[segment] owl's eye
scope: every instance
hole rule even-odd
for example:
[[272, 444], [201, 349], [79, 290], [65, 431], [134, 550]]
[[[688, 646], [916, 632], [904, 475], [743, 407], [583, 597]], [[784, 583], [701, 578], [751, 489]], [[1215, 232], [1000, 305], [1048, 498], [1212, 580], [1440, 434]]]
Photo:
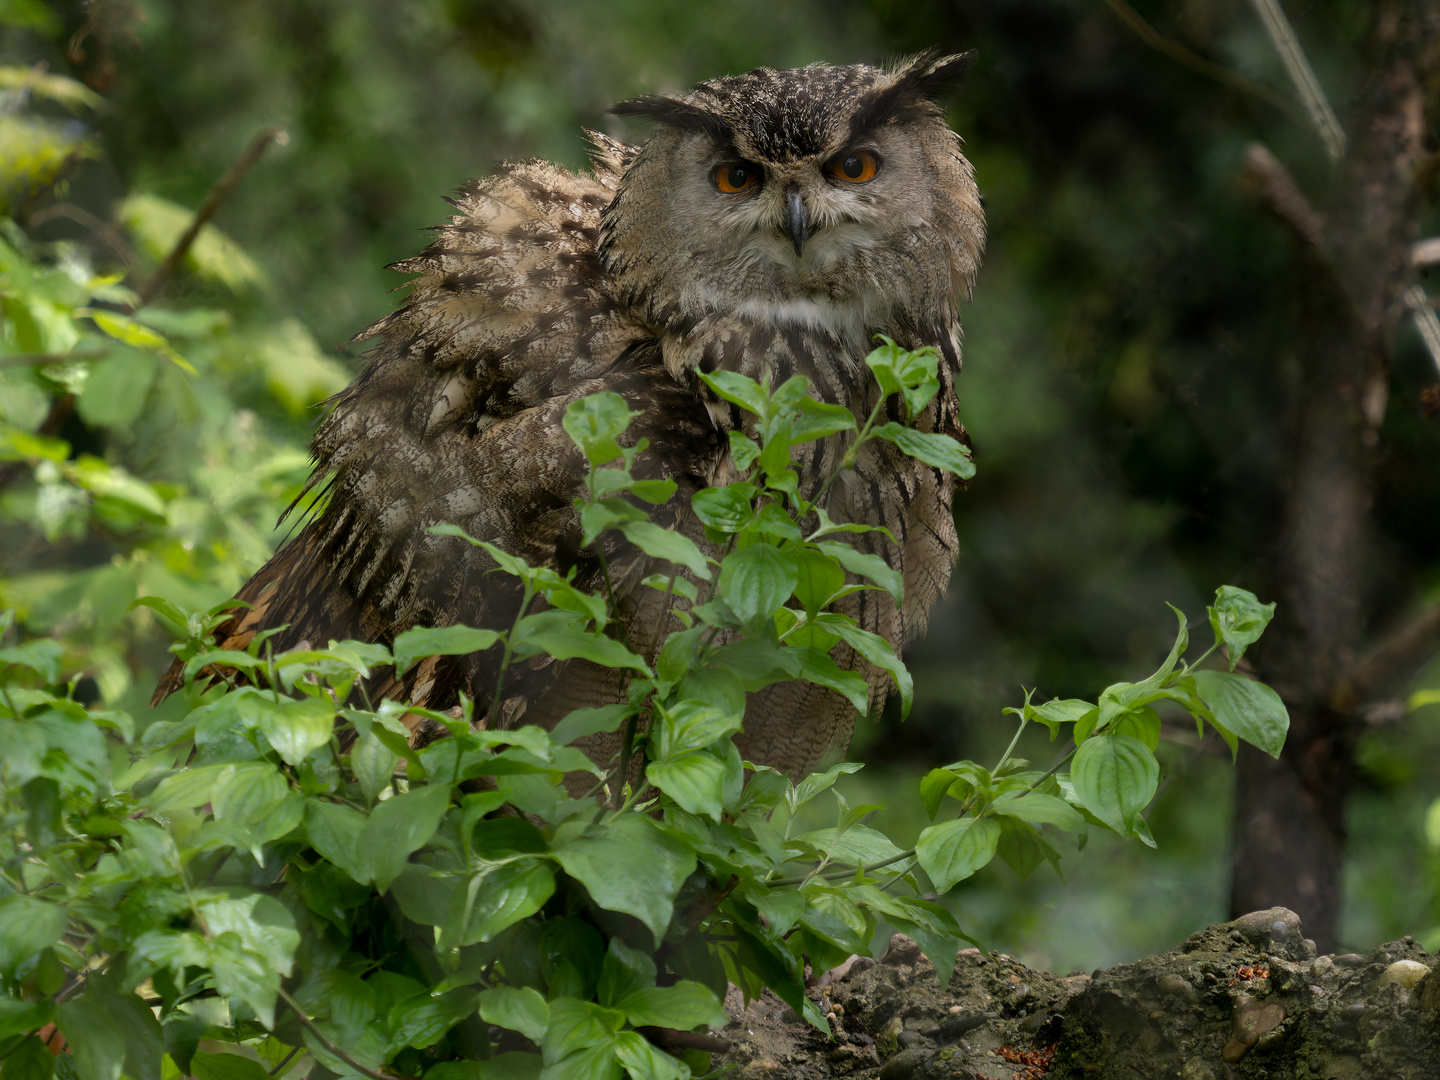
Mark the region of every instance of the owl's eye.
[[831, 176], [850, 183], [863, 183], [873, 179], [879, 170], [880, 162], [876, 154], [868, 150], [847, 150], [840, 153], [825, 164], [825, 171]]
[[761, 171], [759, 166], [746, 162], [726, 162], [716, 167], [712, 174], [712, 180], [720, 191], [728, 194], [741, 192], [755, 186], [761, 178]]

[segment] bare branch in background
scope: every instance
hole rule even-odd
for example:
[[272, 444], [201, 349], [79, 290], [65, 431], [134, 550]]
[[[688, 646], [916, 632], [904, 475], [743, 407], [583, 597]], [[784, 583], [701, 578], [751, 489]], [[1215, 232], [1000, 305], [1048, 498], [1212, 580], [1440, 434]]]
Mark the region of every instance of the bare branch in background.
[[1330, 158], [1337, 161], [1344, 156], [1346, 148], [1346, 136], [1278, 0], [1251, 0], [1255, 7], [1297, 91], [1314, 127], [1324, 142]]
[[1309, 122], [1307, 115], [1295, 107], [1293, 103], [1268, 87], [1204, 57], [1160, 34], [1125, 0], [1106, 0], [1107, 4], [1124, 23], [1148, 46], [1198, 74], [1275, 107], [1297, 124], [1305, 127]]
[[270, 127], [254, 139], [210, 192], [189, 226], [151, 279], [140, 290], [136, 309], [146, 306], [157, 294], [178, 267], [203, 228], [232, 193], [249, 170], [272, 143], [283, 145], [288, 142], [288, 133], [277, 127]]
[[106, 242], [115, 252], [128, 269], [133, 270], [139, 264], [134, 251], [113, 224], [70, 202], [58, 202], [40, 209], [29, 217], [27, 226], [33, 229], [56, 218], [67, 218], [90, 230]]
[[1286, 167], [1264, 145], [1252, 141], [1245, 148], [1241, 179], [1254, 189], [1263, 205], [1289, 226], [1301, 240], [1312, 247], [1321, 248], [1324, 242], [1323, 222]]

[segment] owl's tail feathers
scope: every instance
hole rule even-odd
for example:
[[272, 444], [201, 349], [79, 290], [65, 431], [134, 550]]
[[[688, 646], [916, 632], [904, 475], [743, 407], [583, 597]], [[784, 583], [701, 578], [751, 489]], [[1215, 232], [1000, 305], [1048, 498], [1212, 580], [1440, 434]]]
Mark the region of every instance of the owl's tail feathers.
[[[285, 624], [286, 628], [273, 638], [277, 653], [307, 642], [323, 648], [329, 641], [357, 637], [360, 623], [355, 603], [344, 588], [333, 581], [319, 549], [319, 536], [312, 524], [279, 551], [237, 591], [237, 598], [249, 604], [215, 630], [216, 649], [244, 651], [258, 632]], [[184, 663], [177, 659], [159, 681], [151, 700], [152, 708], [184, 685]], [[203, 675], [218, 676], [218, 669], [209, 669]]]

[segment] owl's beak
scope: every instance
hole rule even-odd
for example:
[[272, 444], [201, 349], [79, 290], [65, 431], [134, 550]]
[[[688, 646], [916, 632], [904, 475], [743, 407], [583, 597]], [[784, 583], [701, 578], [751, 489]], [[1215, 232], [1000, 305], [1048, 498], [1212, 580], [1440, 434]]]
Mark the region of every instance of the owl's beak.
[[787, 213], [783, 230], [792, 241], [797, 257], [802, 255], [809, 230], [809, 218], [799, 191], [790, 191], [787, 201]]

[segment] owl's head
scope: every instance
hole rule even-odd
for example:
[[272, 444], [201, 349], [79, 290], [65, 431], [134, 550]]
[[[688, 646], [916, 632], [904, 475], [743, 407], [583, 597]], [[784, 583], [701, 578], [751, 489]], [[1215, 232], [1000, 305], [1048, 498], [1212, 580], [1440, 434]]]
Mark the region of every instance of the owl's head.
[[647, 96], [616, 106], [615, 113], [653, 120], [657, 128], [623, 175], [602, 224], [601, 252], [625, 302], [638, 308], [651, 323], [682, 335], [718, 315], [822, 329], [856, 341], [885, 326], [946, 327], [954, 321], [959, 296], [969, 294], [984, 242], [984, 219], [971, 169], [934, 96], [969, 66], [974, 54], [938, 58], [927, 54], [888, 71], [864, 65], [817, 66], [785, 71], [765, 69], [705, 82], [675, 97]]

